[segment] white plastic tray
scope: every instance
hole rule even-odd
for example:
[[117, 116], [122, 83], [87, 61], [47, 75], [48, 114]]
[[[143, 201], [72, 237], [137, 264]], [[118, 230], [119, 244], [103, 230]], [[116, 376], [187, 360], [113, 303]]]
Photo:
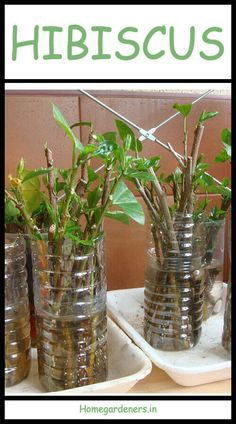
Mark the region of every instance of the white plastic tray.
[[148, 357], [143, 353], [141, 349], [134, 345], [124, 332], [112, 321], [108, 317], [108, 379], [104, 382], [78, 388], [55, 392], [45, 393], [42, 389], [38, 376], [37, 361], [37, 354], [36, 349], [32, 349], [32, 362], [29, 376], [19, 384], [5, 389], [5, 395], [57, 395], [55, 396], [64, 395], [95, 394], [106, 393], [110, 394], [115, 393], [123, 393], [127, 392], [140, 380], [150, 373], [152, 368], [152, 364]]
[[[227, 353], [221, 345], [221, 341], [223, 326], [223, 311], [217, 315], [210, 317], [203, 325], [201, 338], [197, 346], [189, 350], [177, 352], [167, 352], [152, 348], [145, 340], [143, 336], [143, 321], [144, 311], [143, 306], [144, 292], [144, 288], [135, 288], [108, 292], [108, 313], [119, 325], [134, 341], [158, 367], [162, 369], [177, 383], [184, 386], [193, 386], [231, 378], [231, 362], [228, 358]], [[226, 291], [224, 286], [224, 292]]]

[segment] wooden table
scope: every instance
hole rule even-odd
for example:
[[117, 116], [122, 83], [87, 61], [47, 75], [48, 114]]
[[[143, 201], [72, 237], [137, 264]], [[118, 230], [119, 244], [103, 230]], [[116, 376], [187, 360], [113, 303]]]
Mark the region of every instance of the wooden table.
[[231, 379], [211, 383], [197, 386], [189, 387], [179, 385], [172, 380], [165, 372], [153, 364], [152, 372], [144, 379], [138, 382], [128, 393], [141, 393], [170, 394], [168, 393], [175, 394], [208, 394], [208, 395], [212, 394], [231, 395]]

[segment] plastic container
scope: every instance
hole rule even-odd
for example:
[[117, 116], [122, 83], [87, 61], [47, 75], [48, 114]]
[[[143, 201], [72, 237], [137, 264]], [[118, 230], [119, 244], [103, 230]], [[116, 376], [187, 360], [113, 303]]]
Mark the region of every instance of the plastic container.
[[17, 384], [28, 375], [30, 367], [30, 320], [28, 294], [27, 278], [27, 274], [25, 266], [26, 262], [25, 247], [25, 242], [22, 237], [11, 234], [6, 234], [5, 237], [5, 384], [7, 387]]
[[149, 250], [150, 261], [145, 274], [144, 307], [144, 335], [146, 340], [152, 347], [168, 351], [177, 351], [191, 348], [196, 345], [199, 340], [201, 333], [203, 299], [205, 272], [202, 263], [202, 257], [204, 249], [204, 240], [203, 225], [199, 222], [195, 225], [191, 214], [177, 214], [174, 220], [174, 233], [171, 238], [170, 232], [162, 233], [157, 235], [158, 243]]
[[[47, 393], [48, 396], [52, 395], [61, 396], [70, 395], [70, 396], [82, 394], [101, 394], [105, 393], [109, 394], [120, 393], [120, 394], [127, 393], [136, 383], [144, 378], [151, 372], [152, 364], [150, 360], [130, 339], [112, 320], [108, 318], [108, 373], [106, 381], [90, 385], [67, 390]], [[29, 395], [45, 395], [45, 391], [40, 383], [38, 374], [37, 363], [37, 353], [36, 349], [32, 349], [32, 366], [29, 376], [19, 384], [13, 387], [8, 388], [5, 392], [7, 396], [15, 395], [20, 396]]]
[[[225, 307], [224, 316], [224, 325], [222, 337], [222, 344], [228, 353], [229, 356], [231, 356], [231, 303], [231, 269], [230, 269], [228, 285], [227, 286], [227, 294]], [[229, 224], [228, 231], [228, 244], [230, 263], [230, 267], [231, 265], [231, 221], [230, 219], [228, 226]], [[231, 215], [230, 218], [231, 220]]]
[[212, 314], [217, 314], [221, 309], [222, 305], [223, 283], [223, 275], [224, 253], [225, 227], [225, 219], [219, 220], [207, 220], [204, 224], [206, 235], [206, 251], [203, 257], [205, 272], [204, 293], [203, 316], [204, 320], [208, 319]]
[[30, 324], [31, 332], [30, 330], [31, 340], [31, 347], [36, 347], [36, 324], [35, 311], [34, 302], [33, 283], [33, 279], [32, 260], [30, 236], [30, 235], [25, 233], [21, 235], [24, 237], [26, 245], [26, 266], [27, 272], [28, 294], [29, 298], [30, 320]]
[[34, 293], [37, 333], [38, 367], [40, 380], [44, 388], [48, 391], [63, 390], [100, 382], [105, 380], [107, 375], [107, 332], [106, 309], [106, 282], [104, 266], [103, 241], [97, 242], [94, 247], [88, 246], [76, 246], [71, 240], [67, 239], [60, 242], [50, 242], [46, 240], [32, 241], [32, 246], [34, 273]]

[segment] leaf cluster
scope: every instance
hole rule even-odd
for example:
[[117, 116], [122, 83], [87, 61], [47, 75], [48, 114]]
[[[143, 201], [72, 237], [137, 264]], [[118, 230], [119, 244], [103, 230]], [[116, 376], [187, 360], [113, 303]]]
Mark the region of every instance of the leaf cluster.
[[[87, 245], [100, 236], [103, 230], [103, 224], [104, 218], [115, 219], [128, 225], [130, 218], [142, 225], [144, 224], [144, 213], [141, 206], [134, 195], [127, 186], [126, 181], [137, 178], [150, 180], [151, 177], [144, 172], [147, 164], [137, 160], [138, 153], [143, 148], [131, 129], [121, 121], [116, 121], [117, 132], [112, 131], [101, 134], [94, 133], [92, 122], [80, 122], [70, 125], [57, 106], [53, 105], [52, 109], [54, 118], [61, 127], [72, 144], [72, 155], [71, 166], [65, 169], [58, 168], [53, 165], [33, 170], [28, 170], [23, 159], [20, 160], [15, 177], [9, 176], [10, 188], [6, 189], [5, 210], [5, 222], [16, 222], [20, 220], [26, 224], [31, 232], [37, 227], [37, 221], [42, 215], [44, 225], [49, 230], [53, 228], [53, 239], [68, 237], [78, 244]], [[74, 128], [87, 125], [90, 129], [88, 144], [84, 146], [74, 132]], [[94, 168], [98, 160], [101, 164], [98, 169]], [[133, 166], [134, 163], [139, 165], [136, 170]]]

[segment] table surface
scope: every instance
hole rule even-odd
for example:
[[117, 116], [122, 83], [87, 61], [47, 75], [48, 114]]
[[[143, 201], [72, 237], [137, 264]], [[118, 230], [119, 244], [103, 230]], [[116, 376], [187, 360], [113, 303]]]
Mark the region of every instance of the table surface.
[[128, 393], [141, 393], [170, 394], [202, 394], [200, 395], [208, 394], [231, 395], [231, 380], [229, 379], [201, 385], [189, 387], [179, 385], [175, 382], [162, 370], [153, 364], [152, 370], [150, 374], [142, 380], [137, 383]]

